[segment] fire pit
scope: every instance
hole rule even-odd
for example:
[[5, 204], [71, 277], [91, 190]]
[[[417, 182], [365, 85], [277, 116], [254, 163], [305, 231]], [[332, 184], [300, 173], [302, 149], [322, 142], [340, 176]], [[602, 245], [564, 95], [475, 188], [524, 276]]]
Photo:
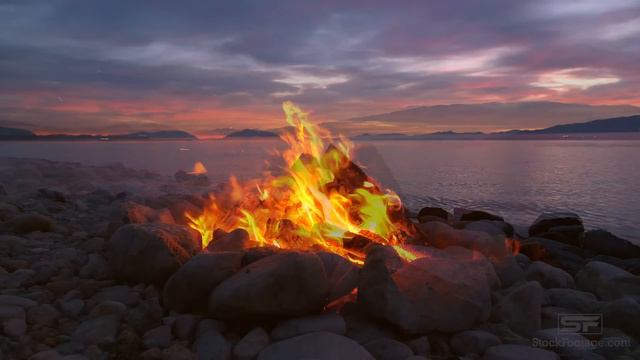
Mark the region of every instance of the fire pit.
[[[281, 137], [289, 147], [279, 154], [286, 164], [280, 175], [265, 173], [263, 178], [241, 183], [233, 177], [225, 189], [210, 196], [202, 214], [186, 214], [190, 221], [190, 226], [201, 234], [203, 248], [215, 244], [225, 233], [244, 228], [252, 244], [259, 246], [270, 246], [280, 249], [305, 250], [322, 250], [340, 255], [357, 264], [364, 263], [364, 248], [369, 244], [381, 244], [401, 247], [405, 240], [415, 232], [407, 218], [399, 196], [390, 190], [384, 190], [357, 165], [353, 162], [351, 156], [352, 144], [344, 138], [334, 139], [330, 133], [310, 123], [305, 112], [288, 101], [283, 106], [287, 121], [292, 129]], [[405, 254], [407, 250], [400, 250], [400, 254]]]

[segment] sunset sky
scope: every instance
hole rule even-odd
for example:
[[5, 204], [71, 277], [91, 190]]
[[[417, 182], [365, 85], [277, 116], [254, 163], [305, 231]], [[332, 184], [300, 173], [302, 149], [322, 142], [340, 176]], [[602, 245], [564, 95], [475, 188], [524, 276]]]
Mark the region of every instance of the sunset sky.
[[[317, 121], [334, 121], [421, 105], [468, 103], [537, 101], [640, 106], [640, 0], [617, 0], [361, 1], [357, 0], [325, 1], [68, 1], [50, 0], [46, 1], [3, 1], [0, 5], [0, 126], [22, 127], [41, 132], [101, 133], [148, 129], [177, 128], [204, 135], [217, 128], [273, 128], [283, 126], [280, 103], [290, 99], [311, 112]], [[456, 130], [461, 125], [452, 120], [449, 128]], [[534, 120], [526, 128], [542, 125]]]

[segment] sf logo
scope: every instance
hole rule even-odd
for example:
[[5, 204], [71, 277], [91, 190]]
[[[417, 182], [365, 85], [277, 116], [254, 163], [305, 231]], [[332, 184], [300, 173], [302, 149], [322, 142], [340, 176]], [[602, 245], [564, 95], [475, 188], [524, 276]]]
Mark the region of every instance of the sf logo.
[[569, 332], [581, 334], [602, 334], [602, 330], [603, 326], [602, 321], [602, 314], [558, 314], [558, 328], [559, 332]]

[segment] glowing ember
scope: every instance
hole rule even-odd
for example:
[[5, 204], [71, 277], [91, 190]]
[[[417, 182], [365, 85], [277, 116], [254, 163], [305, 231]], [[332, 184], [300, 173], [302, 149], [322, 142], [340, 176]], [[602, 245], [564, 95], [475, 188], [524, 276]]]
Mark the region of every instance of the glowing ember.
[[[368, 243], [398, 245], [410, 230], [403, 216], [400, 198], [390, 190], [384, 191], [356, 165], [350, 159], [352, 144], [342, 137], [334, 142], [330, 133], [308, 122], [307, 114], [290, 102], [284, 102], [283, 107], [287, 121], [295, 130], [282, 136], [288, 147], [281, 155], [285, 162], [282, 175], [277, 176], [267, 173], [263, 178], [241, 183], [232, 177], [226, 190], [210, 198], [207, 206], [200, 216], [186, 214], [190, 221], [190, 226], [201, 232], [204, 247], [211, 241], [214, 229], [230, 231], [236, 228], [243, 228], [250, 234], [250, 238], [261, 245], [300, 250], [311, 249], [330, 251], [343, 256], [356, 263], [362, 263], [364, 258], [363, 247]], [[406, 251], [401, 254], [410, 257], [416, 256]]]
[[198, 174], [206, 174], [207, 172], [207, 170], [203, 163], [199, 161], [198, 161], [194, 164], [193, 169], [190, 173], [191, 174], [197, 175]]

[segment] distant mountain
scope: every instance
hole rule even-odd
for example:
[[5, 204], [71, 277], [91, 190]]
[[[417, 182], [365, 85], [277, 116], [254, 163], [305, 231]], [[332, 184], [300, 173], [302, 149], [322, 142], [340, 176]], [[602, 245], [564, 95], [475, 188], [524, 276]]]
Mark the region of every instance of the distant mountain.
[[244, 129], [244, 130], [233, 132], [226, 135], [225, 138], [271, 138], [278, 137], [280, 136], [276, 133], [268, 131], [253, 129]]
[[128, 134], [120, 135], [113, 135], [109, 137], [113, 138], [134, 139], [196, 139], [195, 136], [187, 132], [179, 130], [165, 130], [163, 131], [155, 131], [137, 132]]
[[322, 125], [337, 133], [354, 134], [366, 132], [371, 133], [410, 133], [439, 132], [451, 130], [465, 132], [489, 132], [502, 129], [543, 128], [564, 124], [569, 124], [598, 119], [603, 119], [640, 114], [640, 107], [625, 105], [593, 105], [551, 102], [517, 102], [512, 103], [451, 104], [447, 105], [421, 106], [385, 113], [327, 122]]
[[27, 130], [12, 128], [6, 128], [0, 127], [0, 140], [39, 140], [62, 141], [111, 140], [115, 141], [122, 140], [194, 140], [198, 138], [188, 132], [177, 130], [166, 130], [160, 131], [138, 132], [126, 134], [98, 135], [87, 135], [83, 134], [77, 135], [59, 134], [41, 135], [37, 135]]
[[18, 128], [0, 127], [0, 140], [16, 140], [33, 139], [37, 135], [30, 131]]
[[399, 133], [393, 133], [371, 134], [366, 133], [352, 137], [355, 140], [411, 140], [434, 139], [474, 139], [483, 137], [487, 134], [480, 132], [475, 132], [463, 133], [451, 131], [444, 131], [442, 132], [437, 132], [425, 134], [416, 134], [412, 135]]
[[545, 129], [530, 131], [531, 133], [548, 134], [584, 133], [619, 133], [640, 132], [640, 115], [634, 115], [636, 116], [619, 117], [607, 119], [595, 120], [583, 123], [578, 123], [553, 126]]

